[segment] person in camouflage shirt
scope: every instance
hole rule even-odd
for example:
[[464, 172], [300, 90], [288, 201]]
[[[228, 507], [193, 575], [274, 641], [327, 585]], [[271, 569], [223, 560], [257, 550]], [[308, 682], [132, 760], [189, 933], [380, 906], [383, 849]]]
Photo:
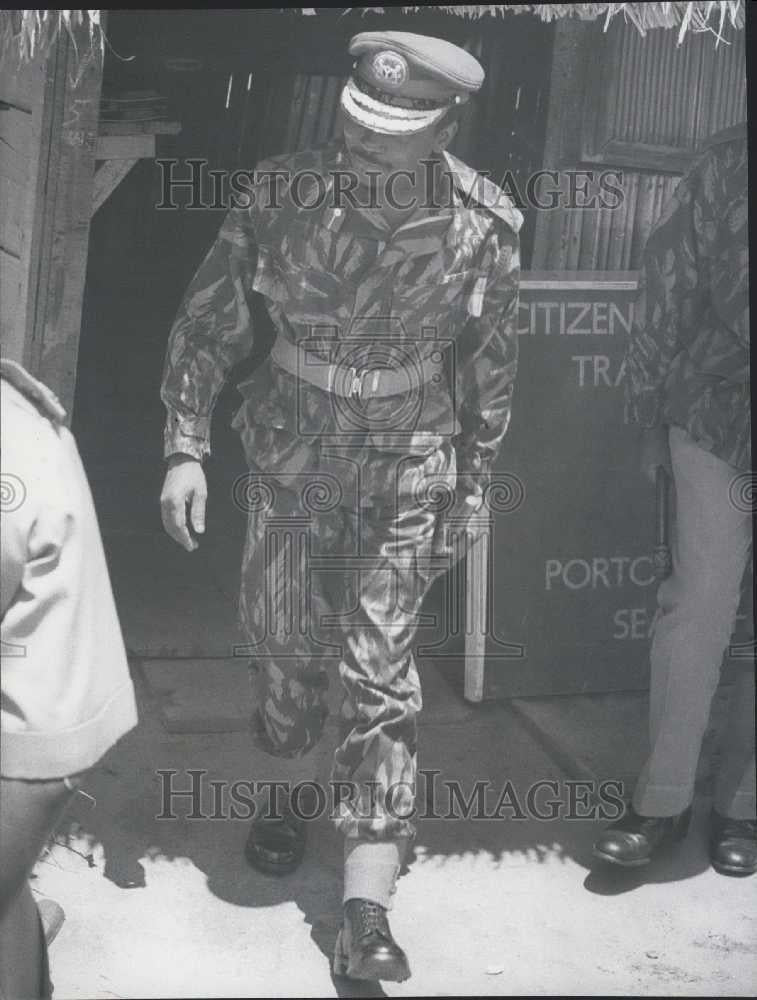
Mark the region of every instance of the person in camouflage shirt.
[[[484, 499], [489, 468], [507, 430], [516, 369], [520, 215], [500, 189], [444, 150], [456, 130], [459, 107], [483, 82], [483, 69], [467, 52], [438, 39], [398, 32], [363, 33], [349, 44], [357, 62], [342, 95], [344, 135], [321, 148], [275, 158], [259, 165], [249, 205], [232, 208], [184, 298], [169, 338], [161, 396], [167, 408], [164, 452], [170, 463], [162, 498], [165, 528], [187, 549], [197, 546], [186, 525], [187, 505], [196, 531], [202, 529], [206, 487], [200, 463], [209, 453], [212, 408], [231, 366], [247, 356], [267, 319], [276, 330], [270, 353], [240, 388], [245, 400], [235, 418], [250, 469], [243, 494], [249, 514], [239, 611], [249, 639], [256, 693], [253, 727], [256, 744], [273, 757], [297, 759], [317, 745], [327, 719], [328, 666], [337, 665], [344, 692], [343, 735], [333, 763], [333, 786], [352, 790], [336, 798], [335, 821], [345, 835], [345, 921], [337, 945], [334, 970], [360, 979], [406, 979], [408, 960], [391, 936], [386, 917], [406, 844], [412, 836], [420, 683], [412, 651], [421, 605], [435, 577], [450, 565], [451, 547], [444, 531], [459, 512], [474, 510]], [[245, 851], [251, 863], [264, 871], [289, 871], [303, 855], [304, 827], [286, 804], [283, 819], [255, 819]], [[386, 178], [403, 170], [411, 200], [393, 194]], [[380, 180], [365, 198], [371, 171]], [[262, 303], [268, 316], [256, 321]]]
[[[752, 498], [748, 275], [747, 133], [744, 124], [715, 135], [681, 181], [648, 242], [644, 256], [634, 322], [624, 364], [628, 419], [643, 427], [642, 466], [651, 480], [660, 466], [672, 473], [676, 502], [672, 574], [661, 583], [651, 656], [650, 726], [651, 752], [636, 785], [630, 810], [598, 839], [594, 851], [602, 859], [629, 866], [647, 863], [655, 852], [685, 834], [690, 816], [698, 759], [723, 661], [739, 607], [742, 579], [752, 546]], [[757, 830], [755, 819], [754, 655], [739, 662], [711, 819], [710, 854], [715, 870], [728, 875], [749, 875], [757, 871]]]

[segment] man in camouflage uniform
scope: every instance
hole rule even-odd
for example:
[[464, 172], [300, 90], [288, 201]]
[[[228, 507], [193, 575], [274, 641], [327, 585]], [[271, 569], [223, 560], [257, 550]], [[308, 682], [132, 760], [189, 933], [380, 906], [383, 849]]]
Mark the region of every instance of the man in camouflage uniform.
[[[646, 247], [634, 324], [626, 359], [626, 384], [630, 418], [643, 428], [642, 468], [652, 480], [659, 465], [672, 471], [677, 502], [672, 575], [661, 583], [651, 657], [650, 754], [636, 786], [630, 811], [601, 836], [594, 848], [600, 858], [625, 866], [645, 865], [656, 851], [685, 835], [691, 811], [697, 764], [713, 697], [738, 611], [741, 583], [752, 545], [753, 481], [751, 470], [751, 423], [749, 359], [747, 145], [746, 126], [735, 126], [715, 136], [681, 181]], [[757, 871], [757, 831], [755, 820], [754, 660], [750, 656], [739, 664], [716, 787], [710, 837], [711, 862], [718, 872], [729, 875], [749, 875]]]
[[[210, 413], [230, 367], [251, 352], [261, 300], [277, 332], [269, 357], [240, 388], [245, 400], [235, 419], [250, 467], [245, 498], [249, 520], [242, 572], [241, 619], [250, 638], [257, 688], [254, 728], [257, 745], [276, 757], [295, 758], [310, 752], [321, 736], [327, 715], [327, 665], [336, 663], [344, 690], [344, 738], [335, 755], [332, 777], [355, 793], [337, 797], [336, 822], [345, 835], [345, 919], [334, 968], [356, 978], [400, 980], [410, 975], [406, 957], [391, 937], [385, 915], [412, 823], [420, 685], [411, 649], [421, 604], [435, 576], [449, 565], [444, 510], [450, 495], [460, 511], [480, 505], [489, 467], [507, 429], [517, 359], [516, 328], [520, 216], [500, 189], [446, 152], [462, 105], [483, 83], [483, 70], [472, 55], [444, 41], [402, 32], [367, 33], [353, 38], [354, 71], [342, 93], [344, 136], [322, 148], [276, 158], [259, 165], [250, 205], [232, 208], [186, 294], [170, 336], [161, 394], [168, 411], [164, 449], [170, 464], [162, 499], [165, 528], [187, 549], [196, 547], [185, 522], [188, 505], [194, 531], [202, 531], [206, 486], [200, 463], [209, 452]], [[284, 820], [255, 819], [247, 846], [247, 859], [263, 871], [290, 871], [303, 854], [304, 828], [287, 809]]]

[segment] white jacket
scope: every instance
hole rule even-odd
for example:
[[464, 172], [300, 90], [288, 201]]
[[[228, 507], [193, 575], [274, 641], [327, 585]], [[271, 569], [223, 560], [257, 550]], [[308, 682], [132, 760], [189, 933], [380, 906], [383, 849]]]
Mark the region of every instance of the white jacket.
[[62, 423], [65, 414], [53, 394], [18, 365], [3, 359], [0, 363], [1, 386], [2, 498], [0, 533], [2, 670], [0, 677], [0, 773], [6, 778], [51, 779], [77, 773], [93, 766], [118, 739], [136, 725], [137, 717], [135, 698], [91, 493], [73, 435]]

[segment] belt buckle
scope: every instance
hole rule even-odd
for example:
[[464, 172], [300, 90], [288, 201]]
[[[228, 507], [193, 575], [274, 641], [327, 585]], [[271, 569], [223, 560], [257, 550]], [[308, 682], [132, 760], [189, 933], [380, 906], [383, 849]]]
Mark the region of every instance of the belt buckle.
[[349, 378], [350, 382], [348, 392], [348, 398], [360, 400], [362, 395], [362, 383], [364, 375], [364, 371], [359, 372], [354, 366], [349, 369]]
[[[362, 400], [365, 377], [372, 373], [373, 375], [371, 388], [374, 393], [377, 390], [381, 374], [381, 370], [363, 369], [359, 370], [355, 367], [350, 367], [348, 371], [348, 378], [349, 384], [346, 394], [347, 398]], [[329, 366], [328, 377], [328, 387], [329, 391], [333, 391], [334, 387], [335, 373], [339, 367], [336, 363]]]

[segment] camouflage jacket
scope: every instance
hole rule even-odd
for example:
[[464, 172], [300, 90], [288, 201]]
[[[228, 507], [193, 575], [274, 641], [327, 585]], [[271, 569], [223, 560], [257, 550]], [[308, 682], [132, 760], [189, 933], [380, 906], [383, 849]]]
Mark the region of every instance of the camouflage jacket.
[[714, 136], [681, 181], [649, 239], [644, 254], [634, 322], [625, 361], [625, 380], [628, 420], [650, 428], [662, 423], [683, 426], [699, 445], [735, 467], [749, 470], [751, 459], [751, 437], [749, 356], [747, 147], [746, 126], [736, 126]]
[[452, 196], [417, 212], [393, 232], [376, 210], [332, 197], [337, 174], [349, 168], [345, 148], [340, 140], [318, 149], [274, 158], [258, 165], [249, 205], [232, 208], [187, 291], [170, 334], [161, 392], [168, 414], [165, 432], [165, 456], [180, 452], [202, 459], [210, 453], [210, 420], [213, 406], [232, 365], [249, 355], [258, 332], [255, 317], [262, 301], [278, 336], [293, 342], [380, 342], [388, 356], [400, 345], [411, 352], [434, 341], [445, 346], [445, 376], [418, 387], [412, 400], [393, 395], [362, 400], [359, 425], [343, 421], [344, 407], [335, 406], [332, 394], [283, 370], [269, 356], [239, 388], [246, 400], [235, 419], [251, 464], [275, 474], [311, 469], [325, 441], [348, 446], [369, 465], [376, 450], [426, 454], [457, 434], [458, 451], [486, 460], [494, 456], [507, 429], [517, 361], [518, 230], [523, 219], [498, 187], [446, 153]]

